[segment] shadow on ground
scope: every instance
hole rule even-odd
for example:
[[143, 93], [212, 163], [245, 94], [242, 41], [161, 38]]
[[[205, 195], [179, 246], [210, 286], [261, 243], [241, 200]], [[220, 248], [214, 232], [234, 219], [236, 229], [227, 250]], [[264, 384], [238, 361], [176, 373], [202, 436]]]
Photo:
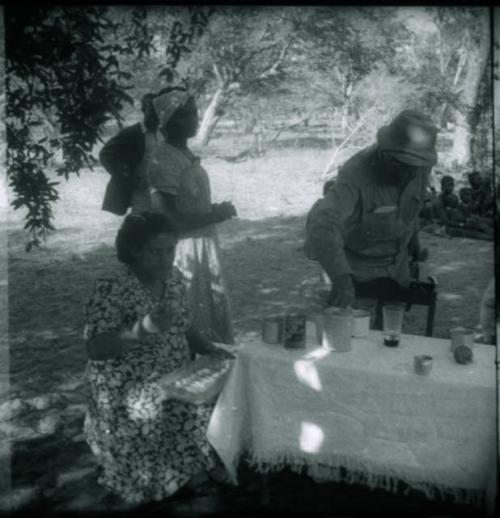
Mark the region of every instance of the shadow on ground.
[[331, 149], [332, 145], [332, 142], [330, 138], [321, 137], [315, 136], [301, 136], [297, 135], [297, 137], [285, 138], [280, 139], [273, 142], [269, 144], [269, 147], [273, 149], [296, 148], [323, 149]]
[[[47, 247], [28, 254], [22, 250], [12, 250], [9, 257], [9, 323], [11, 372], [15, 380], [34, 385], [53, 379], [58, 372], [73, 373], [83, 371], [86, 356], [82, 335], [84, 322], [83, 305], [92, 290], [96, 279], [112, 275], [119, 266], [113, 245], [114, 235], [105, 227], [90, 240], [81, 241], [81, 230], [76, 228], [57, 233]], [[307, 310], [309, 302], [303, 296], [303, 283], [318, 281], [320, 271], [317, 264], [306, 259], [302, 250], [304, 234], [305, 217], [275, 217], [261, 220], [234, 220], [220, 227], [220, 239], [223, 249], [222, 260], [232, 306], [234, 324], [237, 334], [260, 330], [261, 317], [295, 308]], [[423, 245], [429, 247], [430, 259], [421, 272], [434, 274], [438, 277], [439, 291], [434, 336], [447, 338], [449, 328], [458, 322], [472, 328], [478, 323], [480, 298], [493, 273], [493, 244], [465, 239], [449, 239], [422, 234]], [[426, 308], [414, 307], [405, 317], [405, 331], [414, 334], [424, 334]]]
[[[77, 227], [57, 232], [46, 247], [28, 254], [18, 245], [22, 235], [13, 234], [9, 260], [9, 305], [11, 396], [25, 400], [42, 394], [66, 391], [72, 397], [72, 376], [80, 377], [85, 367], [86, 353], [82, 337], [83, 321], [83, 303], [91, 292], [95, 279], [112, 275], [118, 266], [113, 246], [114, 236], [112, 228], [104, 225], [92, 234]], [[305, 307], [301, 291], [303, 281], [313, 281], [319, 278], [318, 266], [305, 258], [302, 251], [305, 217], [276, 217], [259, 220], [235, 220], [220, 227], [220, 239], [223, 249], [223, 264], [232, 304], [235, 329], [240, 337], [249, 332], [260, 332], [261, 318], [275, 312], [282, 312], [294, 306]], [[43, 434], [10, 435], [17, 438], [13, 448], [13, 485], [23, 508], [42, 502], [47, 506], [85, 510], [97, 503], [100, 510], [106, 509], [100, 499], [104, 497], [96, 482], [97, 473], [90, 451], [81, 438], [67, 439], [62, 430], [56, 426]], [[435, 336], [447, 337], [448, 329], [456, 321], [469, 327], [477, 324], [480, 297], [493, 273], [492, 244], [463, 239], [447, 239], [423, 234], [422, 241], [430, 250], [429, 271], [438, 275], [440, 295], [436, 317]], [[425, 503], [422, 498], [397, 496], [341, 485], [316, 485], [307, 478], [285, 472], [272, 477], [269, 513], [306, 513], [355, 514], [377, 512], [387, 516], [437, 514], [472, 515], [469, 508]], [[175, 513], [195, 516], [214, 508], [239, 514], [258, 507], [258, 496], [251, 485], [227, 490], [222, 498], [206, 496], [176, 504]], [[422, 335], [426, 315], [415, 307], [405, 318], [405, 331]], [[1, 429], [1, 437], [10, 430]]]

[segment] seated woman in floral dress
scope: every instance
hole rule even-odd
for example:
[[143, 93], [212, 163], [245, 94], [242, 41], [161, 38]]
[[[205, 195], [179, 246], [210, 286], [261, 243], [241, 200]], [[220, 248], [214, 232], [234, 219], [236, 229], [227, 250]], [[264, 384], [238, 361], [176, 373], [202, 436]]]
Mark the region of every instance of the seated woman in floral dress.
[[194, 477], [215, 467], [216, 460], [205, 435], [213, 405], [197, 405], [164, 399], [155, 379], [188, 363], [193, 351], [199, 354], [213, 353], [223, 356], [231, 356], [200, 335], [190, 322], [182, 276], [173, 265], [177, 238], [169, 221], [164, 215], [145, 212], [127, 216], [117, 235], [116, 244], [118, 258], [124, 265], [113, 278], [97, 281], [94, 291], [86, 305], [86, 336], [89, 359], [86, 374], [90, 389], [90, 398], [84, 426], [87, 440], [102, 469], [99, 483], [128, 502], [137, 504], [169, 497]]

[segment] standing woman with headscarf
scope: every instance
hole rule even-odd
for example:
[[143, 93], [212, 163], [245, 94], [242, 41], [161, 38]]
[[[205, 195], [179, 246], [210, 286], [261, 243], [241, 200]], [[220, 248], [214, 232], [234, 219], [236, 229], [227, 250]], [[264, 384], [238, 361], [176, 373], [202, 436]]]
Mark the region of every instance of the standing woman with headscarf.
[[140, 170], [142, 177], [139, 190], [134, 194], [133, 211], [152, 209], [168, 216], [178, 230], [180, 238], [177, 248], [175, 263], [187, 279], [188, 295], [193, 321], [206, 337], [217, 342], [230, 343], [234, 341], [228, 301], [221, 266], [219, 241], [215, 225], [236, 215], [236, 211], [231, 202], [212, 204], [209, 178], [200, 161], [189, 149], [188, 140], [196, 135], [198, 124], [198, 113], [194, 97], [184, 88], [171, 88], [163, 91], [152, 101], [159, 121], [158, 133], [151, 133], [146, 138], [146, 151]]

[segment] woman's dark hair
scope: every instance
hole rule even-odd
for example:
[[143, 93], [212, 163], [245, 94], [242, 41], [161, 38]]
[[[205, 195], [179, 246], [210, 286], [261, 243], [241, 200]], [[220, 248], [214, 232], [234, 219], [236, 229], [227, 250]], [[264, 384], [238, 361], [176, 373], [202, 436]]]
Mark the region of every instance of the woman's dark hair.
[[118, 232], [115, 242], [118, 260], [129, 265], [133, 263], [136, 254], [152, 239], [158, 235], [164, 233], [172, 233], [177, 239], [177, 231], [169, 219], [162, 214], [147, 212], [140, 213], [127, 215], [124, 220]]
[[443, 185], [445, 183], [451, 183], [455, 184], [455, 181], [453, 177], [449, 175], [443, 175], [441, 179], [441, 185]]

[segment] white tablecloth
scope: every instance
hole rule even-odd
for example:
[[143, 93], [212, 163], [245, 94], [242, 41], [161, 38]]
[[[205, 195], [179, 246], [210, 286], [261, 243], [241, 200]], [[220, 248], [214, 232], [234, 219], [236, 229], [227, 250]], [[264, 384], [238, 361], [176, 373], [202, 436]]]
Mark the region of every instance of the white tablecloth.
[[[306, 466], [312, 476], [338, 480], [341, 467], [348, 469], [350, 481], [394, 491], [397, 478], [433, 497], [436, 491], [450, 491], [456, 502], [481, 503], [492, 480], [496, 459], [496, 440], [495, 347], [475, 344], [473, 364], [463, 365], [455, 364], [448, 340], [403, 335], [399, 348], [388, 348], [383, 345], [380, 333], [372, 331], [367, 339], [353, 339], [353, 350], [348, 352], [329, 352], [316, 345], [308, 346], [305, 351], [289, 351], [277, 345], [264, 344], [257, 337], [248, 341], [240, 350], [227, 383], [217, 402], [208, 428], [207, 437], [220, 456], [235, 483], [239, 459], [245, 452], [257, 470], [281, 469], [285, 464], [297, 468]], [[433, 370], [429, 376], [417, 376], [413, 370], [413, 359], [416, 354], [433, 355]]]

